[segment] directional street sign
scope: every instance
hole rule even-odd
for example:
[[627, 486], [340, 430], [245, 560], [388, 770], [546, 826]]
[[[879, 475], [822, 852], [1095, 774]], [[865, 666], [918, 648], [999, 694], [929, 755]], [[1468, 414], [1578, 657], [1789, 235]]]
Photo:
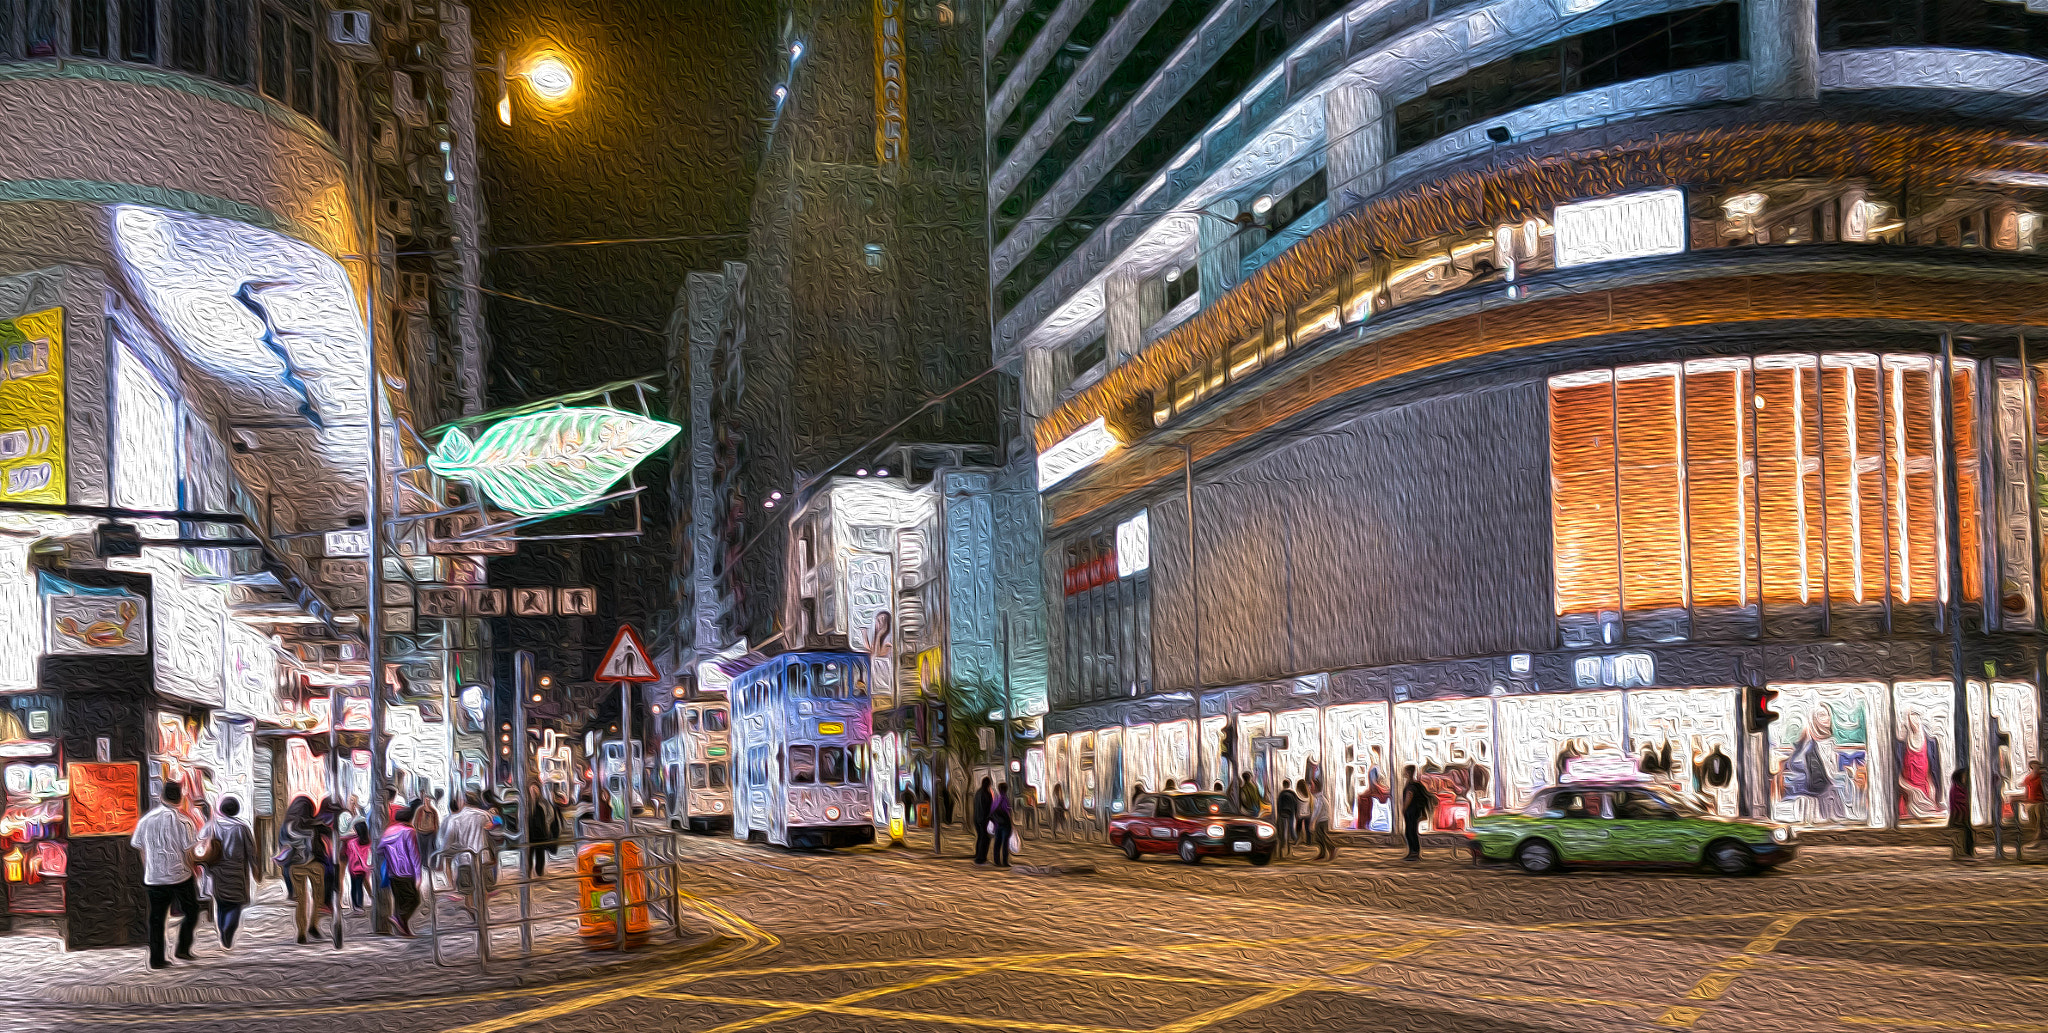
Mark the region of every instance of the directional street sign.
[[1287, 736], [1275, 736], [1271, 737], [1253, 737], [1250, 741], [1253, 750], [1274, 749], [1285, 751], [1288, 747], [1289, 741]]
[[660, 679], [640, 638], [630, 625], [621, 625], [593, 680], [603, 682], [652, 682]]

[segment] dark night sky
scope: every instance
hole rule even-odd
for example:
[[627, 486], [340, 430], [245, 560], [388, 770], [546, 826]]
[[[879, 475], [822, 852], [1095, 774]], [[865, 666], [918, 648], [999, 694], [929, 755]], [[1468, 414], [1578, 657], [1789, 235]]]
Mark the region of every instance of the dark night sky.
[[[476, 63], [488, 68], [503, 48], [513, 63], [547, 44], [568, 56], [579, 74], [573, 102], [551, 115], [516, 85], [512, 126], [497, 121], [495, 88], [481, 75], [478, 108], [482, 189], [488, 214], [484, 287], [658, 331], [666, 326], [673, 298], [689, 272], [744, 258], [747, 205], [760, 159], [776, 17], [771, 0], [486, 0], [475, 9]], [[539, 649], [541, 665], [575, 679], [578, 657], [586, 677], [620, 621], [633, 621], [653, 645], [658, 609], [675, 605], [669, 591], [666, 490], [672, 445], [639, 468], [646, 506], [645, 537], [522, 547], [520, 554], [491, 564], [494, 584], [588, 584], [600, 587], [596, 620], [512, 622], [513, 645]], [[484, 299], [489, 338], [488, 406], [504, 406], [665, 369], [665, 342], [658, 336], [486, 294]], [[534, 526], [527, 535], [622, 529], [631, 517], [615, 505], [605, 519], [564, 518]], [[686, 235], [723, 239], [510, 250], [520, 245]], [[659, 415], [667, 399], [650, 399]]]

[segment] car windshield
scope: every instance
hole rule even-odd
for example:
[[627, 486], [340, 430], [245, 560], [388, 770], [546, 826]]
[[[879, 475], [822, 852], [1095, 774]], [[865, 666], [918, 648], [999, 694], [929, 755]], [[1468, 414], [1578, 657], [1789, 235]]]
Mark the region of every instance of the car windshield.
[[1223, 794], [1196, 794], [1172, 797], [1176, 815], [1183, 818], [1201, 818], [1213, 816], [1238, 816], [1242, 814], [1236, 802]]

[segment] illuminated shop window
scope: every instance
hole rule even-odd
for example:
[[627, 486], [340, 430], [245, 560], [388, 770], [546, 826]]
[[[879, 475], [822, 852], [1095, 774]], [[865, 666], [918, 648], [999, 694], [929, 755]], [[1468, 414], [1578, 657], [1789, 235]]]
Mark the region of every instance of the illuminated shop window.
[[[1950, 599], [1941, 425], [1936, 421], [1938, 360], [1928, 355], [1807, 354], [1697, 360], [1567, 374], [1550, 380], [1556, 613], [1568, 646], [1758, 634], [1758, 619], [1816, 619], [1823, 605], [1848, 630], [1877, 631], [1886, 612], [1896, 628], [1934, 629], [1937, 605]], [[1984, 599], [1979, 516], [1985, 503], [1977, 452], [1976, 362], [1958, 358], [1952, 391], [1962, 540], [1963, 600]]]

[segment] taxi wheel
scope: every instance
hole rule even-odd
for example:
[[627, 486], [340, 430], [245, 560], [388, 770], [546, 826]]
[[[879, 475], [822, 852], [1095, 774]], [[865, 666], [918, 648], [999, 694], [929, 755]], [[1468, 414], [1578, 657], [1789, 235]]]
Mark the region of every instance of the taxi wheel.
[[1200, 863], [1201, 857], [1193, 840], [1184, 838], [1180, 843], [1179, 852], [1180, 859], [1187, 864], [1196, 865]]
[[1136, 861], [1140, 858], [1141, 854], [1135, 835], [1125, 834], [1122, 845], [1122, 851], [1127, 860]]
[[1254, 866], [1267, 866], [1271, 861], [1273, 855], [1269, 852], [1250, 854], [1248, 860]]
[[1755, 859], [1750, 850], [1741, 843], [1730, 840], [1721, 840], [1709, 845], [1706, 854], [1707, 863], [1716, 872], [1723, 875], [1736, 876], [1750, 874], [1756, 870]]
[[1525, 872], [1536, 875], [1555, 873], [1560, 867], [1558, 854], [1553, 846], [1543, 840], [1532, 840], [1522, 845], [1515, 854], [1516, 863]]

